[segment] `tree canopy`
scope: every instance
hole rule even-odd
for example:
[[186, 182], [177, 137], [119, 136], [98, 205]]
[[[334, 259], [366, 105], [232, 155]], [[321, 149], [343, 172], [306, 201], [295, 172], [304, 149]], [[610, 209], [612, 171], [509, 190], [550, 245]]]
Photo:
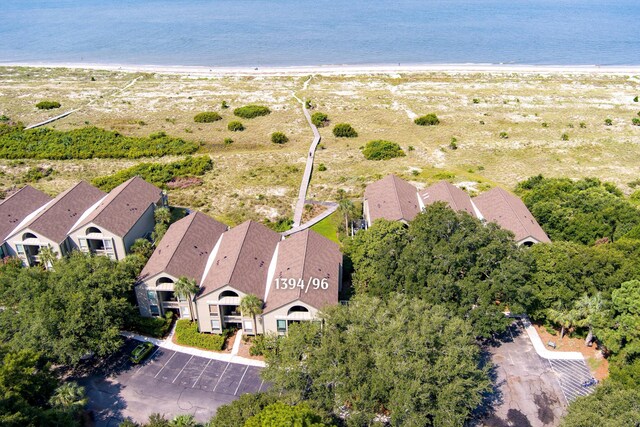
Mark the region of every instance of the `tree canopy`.
[[317, 324], [307, 322], [291, 325], [288, 336], [278, 339], [277, 346], [266, 353], [267, 367], [262, 376], [273, 383], [274, 392], [289, 392], [299, 401], [306, 400], [315, 407], [337, 414], [346, 410], [348, 425], [370, 425], [378, 415], [389, 415], [392, 425], [433, 426], [461, 425], [481, 403], [483, 394], [490, 389], [490, 381], [485, 368], [481, 368], [480, 351], [475, 341], [472, 327], [468, 321], [454, 315], [446, 308], [400, 294], [392, 294], [385, 300], [363, 295], [355, 297], [347, 306], [329, 307], [323, 315], [324, 321], [322, 328]]

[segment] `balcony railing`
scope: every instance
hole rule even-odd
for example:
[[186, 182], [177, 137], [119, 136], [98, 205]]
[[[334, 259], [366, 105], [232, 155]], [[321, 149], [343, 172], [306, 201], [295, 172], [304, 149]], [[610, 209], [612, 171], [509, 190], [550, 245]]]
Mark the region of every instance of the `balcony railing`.
[[163, 308], [168, 309], [170, 309], [179, 308], [179, 304], [178, 301], [166, 300], [167, 301], [163, 301], [162, 304]]
[[230, 315], [232, 316], [227, 315], [229, 316], [224, 316], [224, 318], [223, 319], [225, 323], [240, 323], [242, 322], [242, 318], [240, 315], [234, 316], [236, 315]]

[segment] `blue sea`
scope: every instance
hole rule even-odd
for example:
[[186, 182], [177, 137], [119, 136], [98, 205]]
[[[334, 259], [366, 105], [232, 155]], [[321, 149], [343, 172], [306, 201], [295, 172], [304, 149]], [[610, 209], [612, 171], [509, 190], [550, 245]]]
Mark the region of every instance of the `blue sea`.
[[54, 62], [207, 66], [279, 66], [357, 64], [397, 64], [490, 63], [548, 65], [640, 65], [640, 0], [601, 1], [587, 0], [408, 0], [386, 1], [346, 0], [83, 0], [1, 0], [0, 5], [0, 62]]

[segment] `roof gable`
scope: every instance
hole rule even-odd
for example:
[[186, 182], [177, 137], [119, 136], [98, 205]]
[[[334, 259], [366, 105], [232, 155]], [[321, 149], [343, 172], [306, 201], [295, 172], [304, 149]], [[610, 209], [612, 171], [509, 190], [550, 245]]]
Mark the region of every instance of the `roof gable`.
[[420, 191], [419, 195], [425, 206], [438, 202], [443, 202], [447, 203], [449, 207], [455, 211], [459, 211], [466, 212], [473, 216], [476, 216], [472, 203], [471, 198], [465, 191], [446, 181], [440, 181]]
[[379, 218], [383, 218], [389, 220], [398, 220], [411, 221], [420, 211], [417, 193], [417, 189], [414, 186], [394, 175], [388, 175], [388, 176], [367, 186], [365, 190], [365, 199], [368, 203], [369, 215], [372, 222]]
[[2, 243], [9, 235], [26, 217], [52, 200], [50, 196], [28, 185], [27, 185], [0, 202], [0, 243]]

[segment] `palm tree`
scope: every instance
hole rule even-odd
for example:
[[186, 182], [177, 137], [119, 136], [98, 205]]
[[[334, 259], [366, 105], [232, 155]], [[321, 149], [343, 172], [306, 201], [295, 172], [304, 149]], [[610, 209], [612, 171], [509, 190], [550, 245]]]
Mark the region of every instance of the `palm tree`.
[[182, 415], [178, 415], [168, 424], [172, 427], [195, 427], [200, 426], [195, 420], [193, 415], [189, 414], [184, 414]]
[[80, 386], [75, 382], [66, 382], [57, 388], [50, 400], [50, 404], [55, 407], [59, 407], [67, 409], [71, 408], [76, 409], [81, 409], [87, 403], [87, 399], [85, 395], [85, 388]]
[[560, 339], [562, 339], [566, 330], [568, 330], [574, 326], [575, 318], [575, 313], [573, 310], [569, 310], [564, 307], [559, 300], [554, 308], [549, 308], [546, 310], [548, 319], [561, 326], [561, 331]]
[[585, 340], [585, 345], [590, 346], [593, 340], [593, 327], [603, 315], [605, 310], [605, 304], [600, 292], [590, 297], [586, 294], [577, 301], [574, 306], [575, 325], [581, 327], [588, 327], [588, 334]]
[[174, 291], [177, 296], [188, 300], [191, 320], [193, 321], [194, 317], [193, 315], [192, 302], [194, 297], [199, 290], [199, 288], [195, 280], [182, 276], [178, 280], [174, 285]]
[[262, 313], [263, 301], [256, 296], [252, 294], [248, 294], [243, 297], [240, 302], [240, 309], [243, 316], [252, 316], [254, 324], [254, 335], [257, 335], [257, 325], [256, 316]]
[[345, 231], [348, 236], [349, 234], [349, 218], [350, 214], [353, 209], [354, 206], [352, 201], [346, 198], [339, 201], [338, 208], [343, 214], [345, 219]]
[[46, 245], [48, 246], [41, 247], [38, 253], [41, 262], [45, 269], [48, 269], [53, 266], [53, 261], [57, 259], [57, 254], [50, 245]]

